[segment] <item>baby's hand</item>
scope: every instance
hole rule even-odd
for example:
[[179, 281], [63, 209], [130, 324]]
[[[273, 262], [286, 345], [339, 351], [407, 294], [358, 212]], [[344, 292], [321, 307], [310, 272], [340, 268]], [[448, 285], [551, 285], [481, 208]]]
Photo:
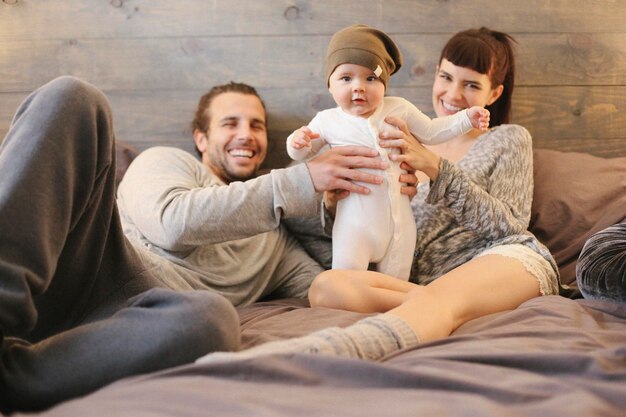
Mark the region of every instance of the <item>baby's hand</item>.
[[484, 131], [488, 130], [489, 126], [490, 116], [490, 112], [482, 107], [478, 106], [474, 106], [469, 108], [467, 112], [468, 116], [469, 117], [473, 127]]
[[307, 126], [304, 126], [294, 132], [291, 143], [291, 146], [296, 149], [301, 149], [307, 147], [311, 147], [310, 142], [314, 139], [319, 138], [320, 135], [311, 131]]

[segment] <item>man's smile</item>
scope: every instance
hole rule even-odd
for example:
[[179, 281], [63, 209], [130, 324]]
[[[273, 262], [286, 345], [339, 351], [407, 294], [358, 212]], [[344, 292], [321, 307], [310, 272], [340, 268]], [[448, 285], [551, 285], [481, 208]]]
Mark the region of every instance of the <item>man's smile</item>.
[[228, 154], [231, 156], [236, 157], [242, 157], [251, 158], [255, 156], [256, 152], [250, 149], [240, 148], [236, 148], [234, 149], [228, 150]]

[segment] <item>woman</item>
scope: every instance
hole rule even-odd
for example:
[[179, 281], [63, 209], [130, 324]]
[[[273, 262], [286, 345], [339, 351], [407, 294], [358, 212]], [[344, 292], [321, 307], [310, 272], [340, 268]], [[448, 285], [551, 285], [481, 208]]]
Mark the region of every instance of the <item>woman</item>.
[[548, 250], [528, 231], [533, 187], [532, 142], [529, 133], [520, 126], [505, 124], [509, 121], [515, 69], [511, 36], [483, 28], [459, 32], [450, 39], [442, 51], [432, 92], [433, 105], [437, 116], [445, 116], [472, 106], [484, 106], [491, 112], [491, 129], [486, 133], [476, 130], [440, 145], [423, 146], [411, 136], [402, 121], [394, 119], [386, 120], [399, 130], [380, 139], [382, 147], [402, 149], [402, 154], [391, 157], [418, 171], [420, 182], [413, 206], [417, 224], [417, 250], [410, 283], [373, 271], [330, 270], [318, 275], [308, 293], [311, 305], [365, 312], [384, 313], [363, 320], [345, 329], [331, 328], [300, 338], [261, 346], [238, 356], [249, 356], [267, 352], [292, 351], [325, 353], [377, 359], [401, 348], [447, 336], [465, 322], [485, 315], [515, 308], [533, 296], [558, 294], [558, 274], [556, 265]]

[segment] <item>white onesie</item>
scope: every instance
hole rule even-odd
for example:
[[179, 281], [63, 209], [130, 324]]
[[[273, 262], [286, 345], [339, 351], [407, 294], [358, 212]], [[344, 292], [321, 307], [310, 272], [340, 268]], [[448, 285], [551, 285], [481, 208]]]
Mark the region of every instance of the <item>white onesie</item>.
[[[319, 134], [321, 138], [311, 141], [311, 147], [297, 149], [293, 148], [293, 134], [287, 138], [287, 152], [293, 160], [302, 160], [313, 156], [327, 144], [332, 147], [354, 145], [365, 146], [378, 150], [382, 159], [390, 162], [381, 185], [365, 184], [372, 191], [367, 196], [351, 192], [348, 197], [339, 201], [332, 233], [333, 254], [332, 269], [367, 270], [369, 263], [375, 263], [378, 271], [408, 281], [416, 243], [416, 227], [408, 196], [400, 194], [399, 175], [404, 172], [397, 163], [389, 160], [388, 154], [399, 150], [385, 150], [379, 146], [379, 133], [392, 127], [383, 121], [387, 116], [394, 116], [406, 121], [410, 131], [424, 143], [431, 144], [441, 143], [468, 132], [473, 128], [466, 110], [447, 117], [431, 119], [405, 99], [398, 97], [385, 97], [382, 103], [372, 116], [364, 118], [348, 114], [339, 107], [322, 111], [315, 116], [308, 126], [314, 132]], [[379, 176], [381, 171], [362, 169]]]

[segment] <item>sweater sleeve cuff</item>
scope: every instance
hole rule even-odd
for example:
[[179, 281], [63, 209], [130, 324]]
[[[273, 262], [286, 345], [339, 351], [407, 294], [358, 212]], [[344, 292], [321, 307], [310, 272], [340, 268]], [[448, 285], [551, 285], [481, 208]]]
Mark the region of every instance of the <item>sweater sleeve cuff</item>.
[[319, 200], [318, 195], [315, 190], [306, 164], [302, 163], [283, 169], [276, 169], [271, 171], [272, 183], [274, 198], [274, 209], [278, 218], [316, 216], [319, 212]]
[[431, 181], [429, 193], [426, 198], [426, 202], [429, 204], [434, 204], [440, 201], [445, 197], [446, 191], [451, 181], [454, 177], [454, 165], [444, 158], [440, 158], [439, 173], [435, 181]]

